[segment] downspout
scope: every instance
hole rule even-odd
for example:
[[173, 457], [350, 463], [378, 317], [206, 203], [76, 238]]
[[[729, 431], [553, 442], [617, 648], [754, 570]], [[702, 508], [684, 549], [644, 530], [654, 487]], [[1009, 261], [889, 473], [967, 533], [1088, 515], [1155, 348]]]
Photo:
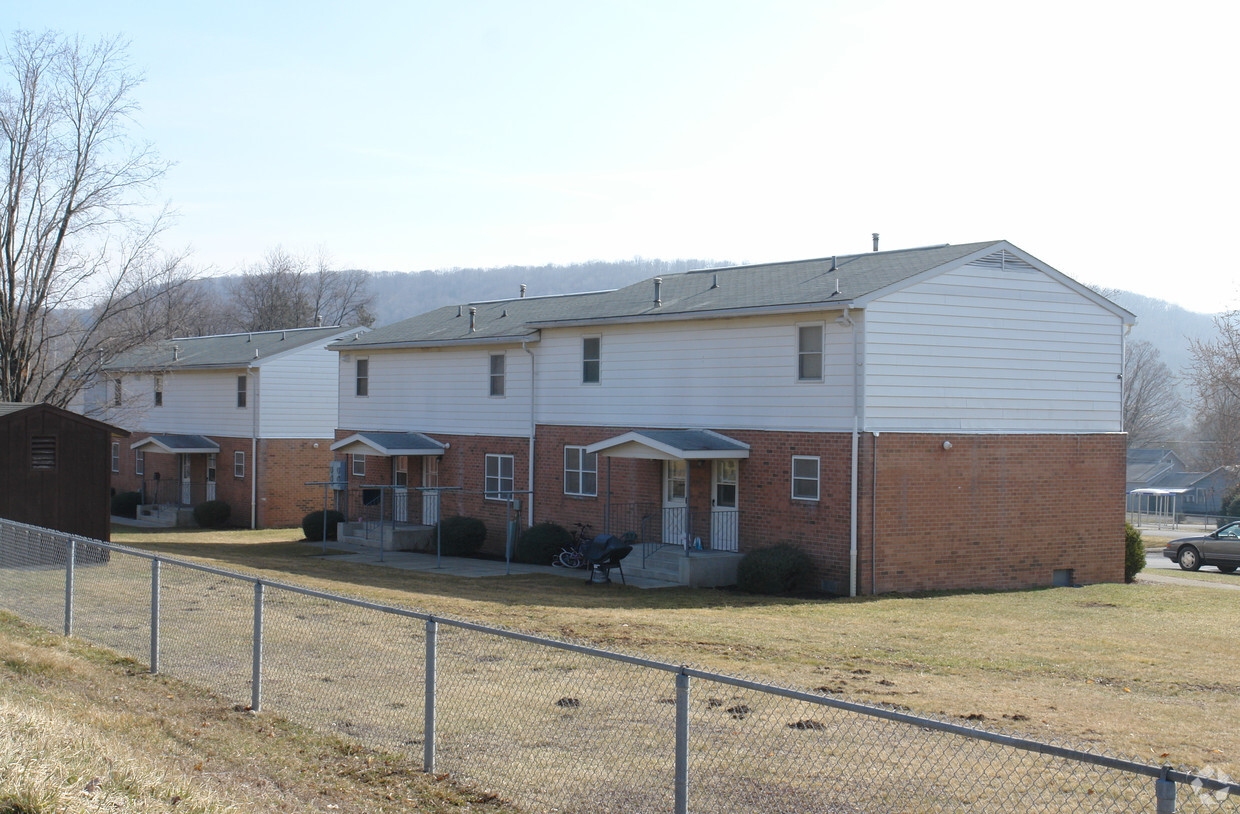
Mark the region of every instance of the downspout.
[[527, 458], [528, 460], [526, 509], [527, 527], [532, 527], [534, 523], [533, 513], [535, 461], [534, 463], [536, 426], [535, 419], [535, 358], [533, 352], [527, 347], [527, 343], [524, 339], [521, 345], [523, 350], [529, 355], [530, 366], [529, 421], [529, 445]]
[[257, 441], [259, 422], [259, 372], [251, 363], [247, 368], [247, 374], [252, 372], [253, 388], [252, 426], [251, 441], [251, 529], [257, 529], [257, 484], [259, 472], [257, 449]]
[[857, 597], [858, 542], [859, 462], [860, 403], [857, 331], [856, 325], [849, 313], [850, 308], [846, 307], [840, 321], [850, 326], [853, 373], [854, 416], [851, 440], [850, 514], [849, 585], [849, 597]]

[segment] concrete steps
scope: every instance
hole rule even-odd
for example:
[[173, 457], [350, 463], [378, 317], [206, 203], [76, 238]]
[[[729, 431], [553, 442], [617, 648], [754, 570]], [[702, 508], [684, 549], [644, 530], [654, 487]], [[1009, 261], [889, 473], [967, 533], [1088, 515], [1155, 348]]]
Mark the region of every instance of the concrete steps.
[[[624, 575], [676, 583], [690, 587], [722, 587], [736, 584], [736, 569], [742, 555], [734, 552], [722, 552], [709, 550], [685, 552], [683, 548], [669, 546], [655, 549], [653, 544], [639, 544], [623, 562]], [[643, 555], [644, 546], [648, 549], [643, 566]]]

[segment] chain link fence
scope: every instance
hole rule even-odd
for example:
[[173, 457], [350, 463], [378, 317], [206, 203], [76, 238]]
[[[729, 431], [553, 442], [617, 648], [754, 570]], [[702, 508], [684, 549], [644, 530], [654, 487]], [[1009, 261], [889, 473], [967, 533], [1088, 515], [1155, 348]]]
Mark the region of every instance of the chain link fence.
[[1224, 778], [1194, 774], [871, 705], [331, 594], [12, 523], [0, 520], [0, 606], [33, 622], [96, 642], [149, 664], [151, 669], [212, 689], [229, 700], [389, 750], [421, 752], [426, 772], [444, 772], [532, 811], [613, 812], [1178, 812], [1240, 812], [1240, 786]]

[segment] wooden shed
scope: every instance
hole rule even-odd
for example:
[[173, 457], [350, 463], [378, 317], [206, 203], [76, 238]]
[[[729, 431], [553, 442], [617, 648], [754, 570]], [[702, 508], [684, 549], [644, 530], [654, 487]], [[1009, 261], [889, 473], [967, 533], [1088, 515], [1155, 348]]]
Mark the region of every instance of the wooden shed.
[[104, 541], [110, 538], [110, 449], [113, 436], [128, 437], [127, 431], [51, 405], [0, 402], [0, 517]]

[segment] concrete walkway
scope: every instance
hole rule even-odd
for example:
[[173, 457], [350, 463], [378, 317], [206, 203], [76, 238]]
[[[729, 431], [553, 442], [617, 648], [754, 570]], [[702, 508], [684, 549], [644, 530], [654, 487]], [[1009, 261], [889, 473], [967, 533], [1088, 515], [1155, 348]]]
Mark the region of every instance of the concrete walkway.
[[1141, 583], [1161, 584], [1181, 586], [1218, 589], [1232, 591], [1240, 591], [1240, 582], [1233, 583], [1209, 580], [1200, 580], [1173, 576], [1164, 572], [1154, 571], [1155, 572], [1143, 571], [1136, 576], [1135, 581]]
[[[377, 548], [327, 541], [328, 552], [327, 559], [423, 572], [437, 572], [467, 578], [498, 577], [521, 574], [544, 574], [575, 579], [585, 583], [585, 570], [484, 559], [457, 557], [438, 557], [434, 554], [404, 551], [382, 551], [382, 562]], [[624, 585], [639, 588], [669, 588], [682, 587], [674, 583], [648, 578], [626, 576]], [[613, 586], [622, 586], [619, 569], [612, 569]], [[304, 544], [321, 550], [322, 542]], [[348, 553], [332, 554], [331, 551], [347, 551]], [[600, 584], [599, 588], [611, 587]]]

